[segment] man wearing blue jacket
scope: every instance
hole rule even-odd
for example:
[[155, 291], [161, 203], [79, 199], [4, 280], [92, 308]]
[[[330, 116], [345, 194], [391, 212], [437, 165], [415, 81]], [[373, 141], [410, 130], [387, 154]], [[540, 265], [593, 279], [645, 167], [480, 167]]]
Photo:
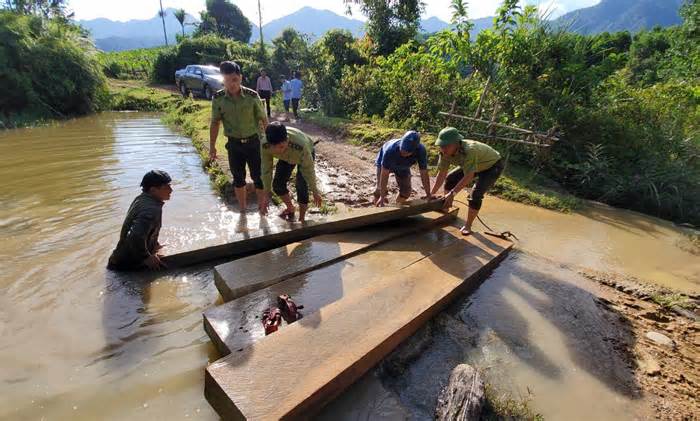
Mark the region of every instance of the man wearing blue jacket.
[[426, 193], [426, 198], [431, 199], [430, 179], [427, 168], [427, 152], [425, 146], [421, 143], [419, 133], [412, 131], [407, 131], [402, 138], [390, 140], [383, 144], [377, 156], [376, 162], [377, 170], [377, 185], [374, 195], [374, 202], [376, 206], [381, 207], [387, 203], [388, 185], [389, 175], [393, 173], [399, 187], [399, 195], [397, 199], [398, 204], [404, 203], [410, 196], [412, 192], [411, 179], [411, 167], [417, 163], [423, 187]]

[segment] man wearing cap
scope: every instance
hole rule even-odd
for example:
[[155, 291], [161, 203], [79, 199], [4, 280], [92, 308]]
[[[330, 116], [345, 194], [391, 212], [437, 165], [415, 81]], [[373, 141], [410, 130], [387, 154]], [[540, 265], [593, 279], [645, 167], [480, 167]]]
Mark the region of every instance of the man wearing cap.
[[384, 206], [387, 202], [389, 174], [393, 173], [399, 187], [399, 195], [396, 203], [404, 203], [410, 196], [412, 191], [411, 180], [411, 167], [417, 163], [419, 168], [421, 180], [428, 199], [431, 197], [430, 180], [427, 168], [427, 152], [425, 147], [420, 141], [420, 134], [414, 131], [407, 131], [402, 138], [390, 140], [384, 143], [379, 152], [375, 161], [377, 169], [377, 185], [374, 194], [374, 202], [376, 206]]
[[[445, 206], [450, 207], [456, 194], [477, 179], [476, 183], [469, 200], [469, 208], [466, 223], [461, 229], [462, 235], [470, 235], [472, 231], [472, 225], [481, 208], [484, 195], [494, 186], [504, 169], [504, 163], [498, 151], [483, 143], [466, 139], [454, 127], [447, 127], [439, 133], [436, 145], [440, 147], [441, 154], [438, 166], [438, 173], [432, 193], [435, 194], [445, 183]], [[454, 170], [448, 173], [451, 166], [458, 166]]]
[[[294, 218], [295, 209], [292, 203], [287, 186], [293, 170], [297, 165], [296, 182], [297, 199], [299, 206], [299, 221], [304, 223], [309, 201], [309, 188], [313, 194], [314, 204], [319, 207], [322, 205], [322, 198], [316, 180], [314, 158], [313, 141], [302, 131], [291, 127], [287, 128], [283, 123], [274, 122], [266, 127], [266, 140], [262, 146], [262, 158], [261, 163], [264, 194], [262, 211], [266, 212], [271, 190], [279, 196], [287, 208], [279, 215], [290, 220]], [[273, 159], [278, 158], [275, 170], [274, 179], [272, 175]]]
[[216, 142], [222, 120], [227, 140], [226, 147], [228, 154], [229, 166], [233, 176], [234, 192], [242, 214], [245, 214], [247, 203], [246, 180], [246, 165], [256, 189], [259, 205], [263, 190], [262, 182], [260, 178], [260, 133], [264, 132], [264, 128], [267, 123], [267, 118], [260, 99], [256, 92], [241, 85], [242, 76], [240, 66], [232, 61], [223, 61], [219, 67], [224, 79], [224, 88], [216, 93], [212, 100], [212, 106], [210, 130], [210, 160], [215, 160], [217, 156]]
[[134, 199], [128, 211], [122, 227], [118, 244], [109, 259], [108, 268], [114, 270], [134, 270], [146, 268], [155, 270], [166, 267], [160, 258], [159, 252], [162, 247], [158, 241], [162, 218], [162, 209], [164, 202], [170, 199], [172, 193], [171, 178], [165, 171], [154, 170], [145, 174], [141, 183], [142, 193]]

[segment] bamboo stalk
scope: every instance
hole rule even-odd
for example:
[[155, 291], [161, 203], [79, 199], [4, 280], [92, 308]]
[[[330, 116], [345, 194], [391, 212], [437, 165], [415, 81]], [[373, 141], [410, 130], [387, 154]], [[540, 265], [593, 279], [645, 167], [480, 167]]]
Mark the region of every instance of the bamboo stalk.
[[559, 138], [545, 134], [536, 132], [529, 130], [520, 128], [515, 126], [511, 126], [499, 123], [481, 119], [464, 116], [451, 113], [443, 112], [439, 112], [440, 115], [471, 121], [502, 128], [512, 130], [521, 133], [529, 135], [533, 135], [539, 138], [556, 141], [560, 140]]

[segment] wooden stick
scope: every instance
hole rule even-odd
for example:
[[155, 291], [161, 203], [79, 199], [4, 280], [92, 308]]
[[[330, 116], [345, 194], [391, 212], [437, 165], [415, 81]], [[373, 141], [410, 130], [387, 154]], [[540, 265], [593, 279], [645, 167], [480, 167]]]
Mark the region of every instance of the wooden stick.
[[542, 139], [546, 140], [559, 141], [558, 137], [551, 136], [547, 134], [535, 132], [530, 130], [520, 128], [515, 126], [511, 126], [495, 122], [491, 122], [486, 120], [480, 119], [444, 112], [439, 112], [440, 115], [442, 115], [465, 120], [472, 121], [484, 124], [511, 130], [521, 133], [535, 136]]
[[518, 143], [531, 145], [541, 147], [549, 147], [552, 145], [533, 142], [523, 140], [515, 139], [492, 135], [474, 132], [473, 135], [481, 137], [487, 139], [500, 140]]

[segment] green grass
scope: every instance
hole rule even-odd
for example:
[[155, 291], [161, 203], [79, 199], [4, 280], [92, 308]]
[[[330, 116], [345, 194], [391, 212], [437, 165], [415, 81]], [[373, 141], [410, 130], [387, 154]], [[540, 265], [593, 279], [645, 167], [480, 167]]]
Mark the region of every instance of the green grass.
[[[566, 192], [554, 182], [539, 174], [535, 171], [514, 163], [508, 163], [505, 173], [498, 181], [491, 193], [503, 199], [563, 212], [571, 212], [581, 206], [582, 200]], [[376, 149], [388, 139], [399, 137], [403, 134], [405, 130], [389, 127], [383, 122], [378, 120], [357, 122], [349, 119], [326, 116], [319, 112], [303, 114], [305, 120], [344, 137], [351, 143], [365, 148]], [[434, 144], [437, 135], [433, 133], [422, 133], [422, 142], [427, 145], [429, 166], [431, 173], [435, 174], [440, 151]]]
[[161, 89], [147, 86], [141, 81], [124, 81], [111, 79], [109, 83], [110, 98], [109, 99], [109, 109], [117, 111], [133, 110], [140, 111], [165, 111], [173, 107], [183, 99], [179, 94], [174, 93]]
[[540, 413], [535, 413], [531, 406], [531, 396], [520, 398], [514, 398], [511, 394], [499, 391], [487, 383], [485, 388], [486, 404], [481, 419], [484, 420], [522, 420], [543, 421], [544, 417]]
[[665, 294], [655, 294], [651, 295], [652, 301], [656, 303], [662, 307], [666, 309], [670, 309], [675, 306], [677, 306], [689, 310], [694, 310], [696, 306], [693, 301], [683, 294], [679, 293], [669, 293]]

